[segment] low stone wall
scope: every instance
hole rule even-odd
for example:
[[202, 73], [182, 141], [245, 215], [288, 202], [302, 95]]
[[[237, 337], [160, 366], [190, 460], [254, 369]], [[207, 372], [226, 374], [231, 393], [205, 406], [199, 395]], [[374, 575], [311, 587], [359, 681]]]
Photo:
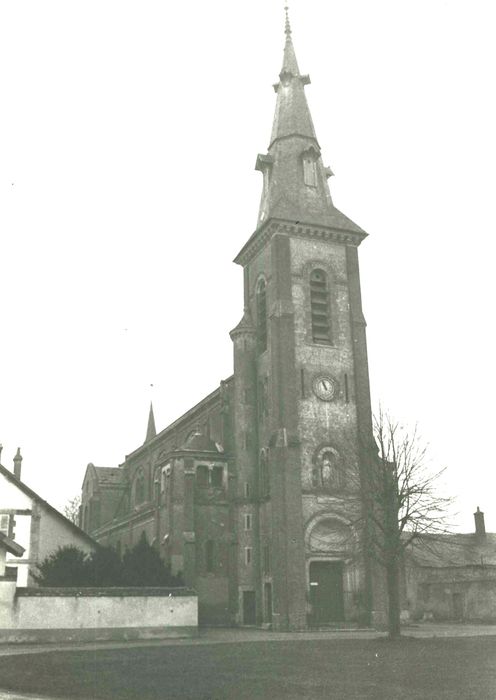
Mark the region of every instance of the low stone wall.
[[190, 636], [198, 632], [198, 608], [196, 592], [183, 588], [168, 589], [164, 588], [80, 588], [16, 588], [15, 583], [0, 581], [0, 641], [51, 641], [74, 640], [95, 641], [113, 639], [136, 639]]

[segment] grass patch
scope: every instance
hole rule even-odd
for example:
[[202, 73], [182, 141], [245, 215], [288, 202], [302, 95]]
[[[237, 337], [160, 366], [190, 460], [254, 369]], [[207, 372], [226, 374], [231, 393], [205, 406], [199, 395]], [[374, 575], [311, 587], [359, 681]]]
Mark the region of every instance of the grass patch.
[[53, 697], [90, 700], [186, 700], [321, 699], [426, 700], [462, 699], [493, 700], [496, 696], [496, 638], [459, 638], [455, 639], [410, 639], [388, 644], [381, 640], [326, 640], [150, 647], [58, 652], [0, 657], [0, 689]]

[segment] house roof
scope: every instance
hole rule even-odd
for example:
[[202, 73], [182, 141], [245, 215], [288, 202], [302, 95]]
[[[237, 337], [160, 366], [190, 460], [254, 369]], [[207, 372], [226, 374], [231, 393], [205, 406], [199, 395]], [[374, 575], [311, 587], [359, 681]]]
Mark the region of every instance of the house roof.
[[29, 497], [47, 509], [50, 513], [56, 517], [74, 532], [74, 534], [87, 541], [87, 543], [97, 547], [99, 546], [97, 542], [65, 516], [43, 499], [23, 482], [16, 477], [13, 473], [0, 464], [0, 474], [4, 476], [13, 484]]
[[25, 551], [23, 547], [13, 540], [5, 535], [4, 533], [0, 532], [0, 547], [1, 547], [14, 556], [18, 557], [22, 557]]
[[416, 565], [428, 567], [439, 567], [489, 565], [496, 565], [496, 533], [488, 533], [481, 537], [475, 534], [455, 534], [425, 535], [411, 544], [409, 553]]

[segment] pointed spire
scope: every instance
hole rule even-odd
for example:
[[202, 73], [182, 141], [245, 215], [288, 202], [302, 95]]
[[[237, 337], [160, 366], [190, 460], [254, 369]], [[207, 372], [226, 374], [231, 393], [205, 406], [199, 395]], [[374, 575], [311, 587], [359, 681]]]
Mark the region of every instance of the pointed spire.
[[147, 431], [145, 440], [145, 444], [156, 436], [156, 431], [154, 415], [152, 402], [150, 402], [150, 407], [148, 420]]
[[299, 76], [299, 70], [295, 52], [292, 40], [292, 34], [289, 16], [289, 7], [285, 6], [285, 33], [286, 37], [283, 60], [283, 64], [280, 76], [282, 81], [284, 74], [289, 74], [295, 76]]
[[300, 73], [293, 43], [288, 6], [285, 6], [285, 39], [283, 65], [278, 82], [274, 87], [277, 94], [277, 100], [268, 154], [258, 156], [255, 168], [264, 174], [264, 185], [259, 214], [258, 225], [262, 225], [270, 218], [278, 218], [315, 225], [321, 225], [363, 233], [361, 229], [339, 212], [333, 204], [327, 181], [332, 174], [331, 170], [324, 166], [304, 88], [310, 81], [309, 76]]

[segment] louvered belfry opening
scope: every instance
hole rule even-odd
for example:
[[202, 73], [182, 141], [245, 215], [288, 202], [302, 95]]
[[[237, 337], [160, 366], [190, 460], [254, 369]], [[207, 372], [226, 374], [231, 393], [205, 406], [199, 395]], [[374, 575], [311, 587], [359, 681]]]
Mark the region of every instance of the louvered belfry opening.
[[257, 316], [257, 333], [258, 349], [260, 353], [265, 351], [267, 347], [267, 316], [266, 293], [266, 284], [264, 279], [261, 279], [257, 286], [256, 298]]
[[329, 294], [326, 273], [320, 269], [316, 269], [311, 272], [310, 279], [311, 324], [312, 326], [312, 339], [314, 343], [325, 344], [331, 344], [332, 339], [329, 306]]

